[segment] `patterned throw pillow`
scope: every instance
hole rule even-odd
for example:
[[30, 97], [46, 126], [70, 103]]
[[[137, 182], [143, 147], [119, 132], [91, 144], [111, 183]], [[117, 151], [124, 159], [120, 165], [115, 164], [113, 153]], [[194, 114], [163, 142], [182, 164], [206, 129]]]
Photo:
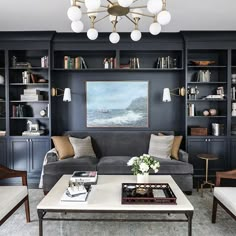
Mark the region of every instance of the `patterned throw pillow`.
[[77, 158], [85, 156], [96, 157], [96, 154], [95, 154], [92, 146], [91, 137], [89, 136], [83, 139], [73, 137], [69, 137], [69, 139], [73, 147], [74, 151], [74, 158]]
[[149, 149], [148, 154], [152, 156], [162, 158], [169, 159], [171, 154], [171, 151], [173, 143], [174, 137], [173, 135], [165, 136], [160, 136], [152, 134], [151, 135], [151, 136], [149, 144]]

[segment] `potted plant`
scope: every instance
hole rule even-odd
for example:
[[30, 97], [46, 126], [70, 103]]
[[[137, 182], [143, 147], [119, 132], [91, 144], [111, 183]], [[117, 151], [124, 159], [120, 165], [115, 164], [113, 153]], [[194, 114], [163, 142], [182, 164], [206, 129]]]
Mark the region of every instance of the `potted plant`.
[[137, 176], [137, 182], [139, 183], [143, 183], [148, 182], [149, 176], [149, 172], [151, 169], [156, 173], [158, 172], [160, 167], [160, 163], [155, 159], [151, 156], [147, 154], [144, 154], [138, 157], [137, 156], [133, 157], [128, 161], [127, 165], [132, 167], [131, 170], [135, 176], [136, 174]]

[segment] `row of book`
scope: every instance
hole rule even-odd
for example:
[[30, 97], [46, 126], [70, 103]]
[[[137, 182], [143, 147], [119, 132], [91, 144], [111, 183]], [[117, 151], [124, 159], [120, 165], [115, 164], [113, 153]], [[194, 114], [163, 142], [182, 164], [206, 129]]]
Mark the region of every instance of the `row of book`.
[[157, 68], [164, 69], [177, 68], [177, 59], [170, 56], [166, 56], [168, 57], [158, 57], [157, 62], [156, 68], [157, 66]]
[[117, 63], [116, 58], [110, 57], [112, 58], [105, 58], [104, 61], [104, 69], [116, 69], [117, 67]]
[[140, 68], [140, 59], [137, 57], [133, 57], [135, 58], [130, 58], [129, 63], [130, 64], [120, 64], [120, 68], [123, 69], [136, 69]]
[[83, 57], [80, 56], [76, 57], [64, 56], [64, 69], [87, 69], [88, 67]]

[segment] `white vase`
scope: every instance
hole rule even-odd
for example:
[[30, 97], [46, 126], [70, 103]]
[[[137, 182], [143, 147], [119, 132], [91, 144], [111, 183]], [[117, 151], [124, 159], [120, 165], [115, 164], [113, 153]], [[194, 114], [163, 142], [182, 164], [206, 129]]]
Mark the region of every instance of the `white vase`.
[[149, 181], [149, 173], [145, 173], [141, 174], [137, 174], [137, 183], [148, 183]]

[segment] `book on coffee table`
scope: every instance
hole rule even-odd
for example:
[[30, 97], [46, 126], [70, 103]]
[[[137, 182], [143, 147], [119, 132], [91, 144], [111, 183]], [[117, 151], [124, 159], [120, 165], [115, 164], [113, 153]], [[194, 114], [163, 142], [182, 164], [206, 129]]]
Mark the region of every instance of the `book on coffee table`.
[[78, 188], [74, 187], [68, 187], [61, 197], [61, 201], [64, 202], [86, 202], [90, 191], [91, 190], [91, 186], [90, 185], [86, 185], [82, 190]]
[[97, 172], [98, 171], [74, 171], [74, 172], [71, 178], [72, 181], [83, 182], [86, 184], [88, 183], [89, 184], [96, 184], [97, 182], [97, 177], [98, 179]]

